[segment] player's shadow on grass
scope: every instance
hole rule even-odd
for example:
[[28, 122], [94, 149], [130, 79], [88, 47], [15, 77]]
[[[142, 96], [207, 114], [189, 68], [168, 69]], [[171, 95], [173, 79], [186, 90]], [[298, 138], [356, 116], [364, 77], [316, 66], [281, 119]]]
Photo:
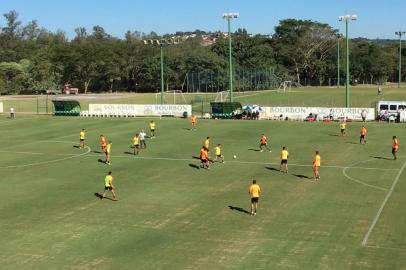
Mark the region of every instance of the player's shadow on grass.
[[200, 157], [194, 156], [191, 157], [194, 159], [200, 160]]
[[80, 146], [76, 145], [72, 146], [75, 148], [80, 148]]
[[102, 159], [98, 159], [98, 162], [101, 163], [105, 164], [107, 163], [103, 160]]
[[[102, 195], [98, 193], [94, 193], [94, 196], [100, 199], [102, 199]], [[103, 199], [111, 200], [113, 199], [106, 197]]]
[[354, 142], [347, 142], [347, 144], [351, 144], [358, 145], [360, 143]]
[[251, 214], [250, 212], [240, 207], [228, 206], [230, 210], [235, 211], [236, 211], [247, 214]]
[[375, 159], [388, 160], [393, 160], [393, 158], [390, 158], [378, 156], [370, 156]]
[[251, 148], [247, 150], [252, 151], [259, 152], [262, 150], [258, 149], [253, 149]]
[[131, 152], [127, 151], [125, 152], [124, 153], [124, 154], [133, 155], [134, 155], [134, 152]]
[[103, 153], [100, 151], [93, 150], [92, 153], [101, 154]]
[[197, 169], [200, 169], [200, 166], [195, 164], [190, 163], [189, 166], [190, 167]]
[[329, 136], [338, 137], [341, 135], [335, 134], [329, 134]]
[[305, 179], [311, 179], [311, 178], [305, 175], [297, 174], [291, 174], [294, 176], [298, 178]]
[[264, 167], [267, 169], [272, 171], [276, 171], [279, 172], [280, 170], [279, 169], [267, 166], [268, 167]]

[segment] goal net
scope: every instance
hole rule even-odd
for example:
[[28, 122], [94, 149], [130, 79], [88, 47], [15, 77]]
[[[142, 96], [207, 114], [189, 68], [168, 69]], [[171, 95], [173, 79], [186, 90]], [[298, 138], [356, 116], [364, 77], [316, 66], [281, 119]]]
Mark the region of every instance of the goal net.
[[224, 101], [228, 100], [229, 95], [229, 91], [220, 91], [219, 93], [218, 91], [215, 99], [215, 102], [226, 102]]
[[285, 92], [290, 91], [292, 86], [292, 82], [290, 81], [283, 81], [280, 85], [279, 90], [278, 88], [278, 92]]

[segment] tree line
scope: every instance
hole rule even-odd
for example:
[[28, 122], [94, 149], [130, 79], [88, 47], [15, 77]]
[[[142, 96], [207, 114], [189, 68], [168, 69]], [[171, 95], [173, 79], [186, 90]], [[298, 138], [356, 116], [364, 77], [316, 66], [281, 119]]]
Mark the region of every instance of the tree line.
[[[35, 19], [24, 25], [19, 21], [17, 11], [11, 11], [3, 15], [6, 20], [6, 24], [0, 27], [0, 94], [36, 93], [49, 89], [61, 89], [67, 84], [79, 88], [81, 92], [122, 91], [137, 91], [141, 92], [156, 91], [160, 86], [160, 47], [144, 44], [143, 40], [167, 38], [172, 35], [159, 36], [154, 32], [147, 34], [137, 31], [128, 31], [123, 39], [114, 37], [106, 32], [103, 27], [96, 25], [90, 31], [82, 27], [75, 29], [75, 38], [69, 39], [63, 31], [52, 32], [41, 27]], [[273, 69], [279, 81], [289, 80], [302, 85], [322, 85], [337, 84], [337, 73], [338, 47], [340, 51], [342, 82], [344, 82], [345, 62], [345, 40], [337, 31], [327, 24], [308, 20], [285, 19], [275, 27], [273, 36], [251, 35], [244, 29], [238, 29], [233, 35], [233, 60], [235, 69], [260, 70]], [[227, 70], [228, 48], [227, 37], [219, 33], [218, 41], [208, 46], [203, 45], [202, 40], [203, 31], [197, 31], [195, 36], [176, 45], [164, 47], [165, 83], [167, 88], [173, 90], [181, 89], [186, 73], [218, 72]], [[398, 43], [387, 41], [381, 43], [364, 39], [353, 39], [350, 43], [351, 51], [350, 60], [351, 82], [378, 84], [398, 80]]]

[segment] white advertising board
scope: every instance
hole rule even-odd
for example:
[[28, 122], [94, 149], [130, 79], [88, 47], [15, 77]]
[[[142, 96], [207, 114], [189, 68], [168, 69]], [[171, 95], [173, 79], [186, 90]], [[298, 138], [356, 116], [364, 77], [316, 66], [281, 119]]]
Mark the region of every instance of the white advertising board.
[[0, 102], [0, 113], [3, 113], [3, 104], [4, 103]]
[[361, 121], [362, 119], [361, 113], [364, 111], [366, 112], [366, 120], [369, 121], [375, 120], [375, 108], [343, 108], [303, 107], [265, 107], [265, 113], [262, 114], [262, 118], [273, 119], [282, 117], [294, 120], [303, 120], [311, 114], [318, 115], [319, 120], [324, 117], [326, 118], [331, 115], [334, 120], [348, 118], [357, 121], [357, 120]]
[[153, 105], [125, 104], [89, 104], [89, 115], [120, 115], [143, 116], [161, 116], [165, 115], [178, 117], [182, 117], [184, 112], [187, 112], [190, 117], [192, 110], [192, 105], [173, 105], [167, 104], [161, 105], [151, 104]]

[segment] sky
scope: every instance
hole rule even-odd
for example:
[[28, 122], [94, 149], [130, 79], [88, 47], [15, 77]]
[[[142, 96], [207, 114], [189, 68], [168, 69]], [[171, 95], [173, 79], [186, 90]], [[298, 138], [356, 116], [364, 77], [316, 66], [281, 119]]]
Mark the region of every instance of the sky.
[[[272, 34], [280, 20], [290, 18], [312, 20], [328, 24], [344, 33], [344, 25], [338, 21], [338, 16], [348, 14], [358, 14], [358, 20], [350, 23], [350, 37], [384, 38], [395, 39], [394, 32], [400, 30], [406, 31], [406, 0], [274, 0], [132, 0], [0, 0], [0, 13], [3, 14], [11, 10], [16, 10], [23, 25], [33, 19], [37, 20], [40, 26], [52, 31], [63, 30], [70, 38], [74, 37], [74, 28], [79, 27], [86, 27], [89, 33], [94, 25], [100, 25], [111, 35], [122, 38], [127, 30], [135, 30], [147, 33], [154, 31], [159, 34], [172, 33], [179, 31], [192, 31], [196, 29], [207, 31], [225, 31], [227, 26], [222, 17], [223, 12], [240, 12], [240, 17], [232, 22], [233, 29], [246, 28], [249, 33]], [[1, 16], [0, 26], [5, 25], [5, 19]]]

